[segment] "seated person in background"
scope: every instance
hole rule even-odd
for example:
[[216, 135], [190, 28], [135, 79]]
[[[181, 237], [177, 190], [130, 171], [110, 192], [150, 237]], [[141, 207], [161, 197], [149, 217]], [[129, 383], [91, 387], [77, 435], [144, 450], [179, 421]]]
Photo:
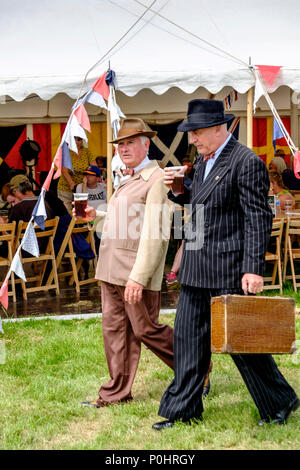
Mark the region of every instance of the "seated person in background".
[[97, 156], [95, 160], [98, 167], [100, 169], [103, 182], [106, 182], [107, 176], [107, 170], [106, 157], [102, 156]]
[[[105, 183], [100, 182], [101, 176], [101, 171], [98, 166], [90, 165], [84, 172], [86, 183], [82, 183], [77, 185], [76, 189], [76, 193], [88, 193], [88, 205], [94, 208], [95, 210], [106, 211], [107, 205], [107, 192]], [[98, 255], [100, 243], [102, 230], [104, 219], [97, 218], [93, 225], [96, 252]]]
[[[286, 187], [287, 188], [291, 190], [300, 191], [300, 178], [296, 178], [293, 168], [293, 156], [291, 156], [290, 163], [290, 168], [292, 169], [287, 169], [283, 171], [281, 175], [283, 180], [283, 182]], [[300, 173], [298, 173], [298, 176], [300, 176]]]
[[289, 162], [289, 155], [285, 155], [284, 151], [281, 149], [277, 149], [274, 154], [274, 157], [278, 157], [282, 158], [285, 162], [288, 169], [290, 167]]
[[284, 201], [286, 200], [290, 200], [293, 202], [292, 207], [293, 209], [295, 206], [295, 202], [294, 198], [285, 187], [281, 177], [278, 173], [272, 172], [270, 174], [270, 190], [271, 194], [275, 194], [278, 198], [280, 202], [280, 206], [281, 210], [285, 209]]
[[2, 188], [1, 193], [1, 198], [3, 202], [1, 209], [1, 211], [3, 210], [7, 210], [8, 214], [13, 206], [17, 203], [21, 201], [11, 193], [10, 183], [5, 183]]
[[[29, 222], [32, 216], [32, 213], [38, 199], [38, 197], [34, 194], [32, 185], [29, 182], [27, 177], [23, 175], [18, 175], [10, 180], [10, 185], [11, 193], [19, 202], [15, 203], [10, 212], [8, 219], [8, 223], [15, 221], [17, 226], [19, 221]], [[54, 217], [53, 211], [45, 200], [45, 206], [48, 220]], [[38, 242], [40, 250], [44, 249], [45, 240], [39, 238]], [[18, 176], [23, 176], [23, 179], [18, 178]], [[1, 219], [0, 223], [4, 223]]]
[[[21, 220], [27, 222], [31, 219], [33, 210], [39, 197], [34, 194], [32, 186], [29, 182], [23, 180], [19, 183], [18, 181], [13, 181], [15, 177], [10, 181], [11, 192], [13, 196], [21, 201], [13, 206], [9, 215], [9, 222], [16, 221], [17, 223]], [[55, 215], [46, 200], [45, 202], [45, 206], [48, 219], [52, 219]]]
[[275, 172], [279, 174], [281, 174], [284, 170], [288, 169], [287, 168], [286, 164], [282, 157], [274, 157], [271, 161], [269, 165], [269, 171]]
[[2, 189], [1, 194], [3, 201], [5, 201], [9, 204], [9, 208], [8, 217], [6, 218], [0, 217], [0, 223], [7, 223], [8, 221], [9, 215], [12, 209], [17, 203], [21, 202], [21, 199], [15, 194], [13, 194], [13, 188], [18, 187], [20, 183], [25, 182], [29, 183], [30, 185], [29, 179], [25, 176], [27, 175], [19, 174], [21, 175], [17, 175], [10, 180], [10, 182], [5, 184]]

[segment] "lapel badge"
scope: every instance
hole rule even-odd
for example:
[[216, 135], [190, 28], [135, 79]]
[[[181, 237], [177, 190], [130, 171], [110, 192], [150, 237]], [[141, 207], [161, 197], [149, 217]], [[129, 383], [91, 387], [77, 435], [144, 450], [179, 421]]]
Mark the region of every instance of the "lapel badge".
[[215, 179], [215, 180], [219, 180], [220, 176], [216, 176]]

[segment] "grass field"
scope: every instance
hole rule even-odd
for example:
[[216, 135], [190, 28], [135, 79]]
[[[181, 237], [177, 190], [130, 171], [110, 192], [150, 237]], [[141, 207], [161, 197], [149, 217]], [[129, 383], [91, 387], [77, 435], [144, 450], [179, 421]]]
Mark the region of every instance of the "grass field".
[[[189, 426], [181, 423], [168, 430], [158, 432], [151, 429], [152, 423], [161, 419], [157, 414], [160, 397], [174, 374], [147, 349], [143, 347], [140, 363], [133, 390], [134, 401], [129, 404], [116, 405], [100, 409], [88, 409], [81, 406], [81, 401], [96, 398], [99, 385], [109, 379], [102, 341], [101, 319], [57, 321], [48, 319], [24, 321], [20, 323], [5, 323], [5, 333], [0, 339], [5, 346], [6, 358], [0, 366], [0, 449], [96, 450], [179, 450], [222, 449], [274, 450], [285, 449], [294, 450], [300, 448], [300, 410], [292, 414], [286, 426], [257, 427], [258, 413], [230, 357], [226, 355], [213, 355], [214, 368], [211, 377], [211, 391], [205, 402], [204, 421]], [[280, 369], [299, 394], [300, 360], [299, 356], [284, 355], [275, 357]], [[173, 324], [174, 315], [161, 316], [160, 321]], [[300, 318], [297, 314], [297, 336], [300, 340]]]

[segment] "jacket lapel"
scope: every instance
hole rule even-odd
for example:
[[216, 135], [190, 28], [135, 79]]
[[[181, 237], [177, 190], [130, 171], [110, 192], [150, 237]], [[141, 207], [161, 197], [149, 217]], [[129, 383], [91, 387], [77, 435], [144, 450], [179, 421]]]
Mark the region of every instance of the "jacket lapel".
[[[193, 207], [197, 204], [203, 204], [217, 185], [220, 183], [223, 178], [231, 168], [231, 161], [230, 157], [233, 149], [237, 141], [233, 136], [228, 143], [222, 151], [217, 160], [206, 179], [201, 183], [199, 180], [198, 185], [197, 192], [191, 201]], [[199, 177], [200, 177], [202, 169], [199, 167]]]

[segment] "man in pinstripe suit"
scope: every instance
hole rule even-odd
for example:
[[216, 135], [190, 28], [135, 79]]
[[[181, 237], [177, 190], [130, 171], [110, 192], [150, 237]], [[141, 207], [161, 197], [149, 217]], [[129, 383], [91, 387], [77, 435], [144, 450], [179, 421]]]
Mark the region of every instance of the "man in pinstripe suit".
[[[191, 240], [185, 240], [179, 279], [182, 285], [176, 314], [174, 334], [175, 376], [162, 398], [158, 414], [167, 419], [152, 426], [155, 430], [172, 427], [177, 419], [188, 423], [192, 418], [202, 419], [203, 406], [201, 398], [204, 380], [210, 364], [210, 298], [224, 294], [256, 294], [263, 290], [264, 259], [272, 224], [272, 214], [267, 201], [269, 182], [267, 168], [261, 159], [227, 132], [226, 122], [233, 120], [234, 115], [225, 115], [222, 101], [211, 100], [194, 100], [189, 103], [187, 120], [179, 125], [178, 130], [189, 132], [190, 143], [195, 145], [199, 153], [191, 193], [177, 196], [170, 191], [169, 198], [182, 205], [191, 203], [190, 227], [202, 243], [194, 244], [195, 249], [188, 249]], [[259, 425], [274, 422], [281, 424], [286, 422], [291, 412], [298, 408], [300, 402], [296, 394], [279, 371], [271, 355], [263, 354], [232, 355], [232, 357], [259, 411], [260, 417]], [[197, 233], [197, 212], [201, 206], [203, 211], [202, 233]], [[174, 177], [174, 172], [165, 169], [165, 182], [169, 187]]]

